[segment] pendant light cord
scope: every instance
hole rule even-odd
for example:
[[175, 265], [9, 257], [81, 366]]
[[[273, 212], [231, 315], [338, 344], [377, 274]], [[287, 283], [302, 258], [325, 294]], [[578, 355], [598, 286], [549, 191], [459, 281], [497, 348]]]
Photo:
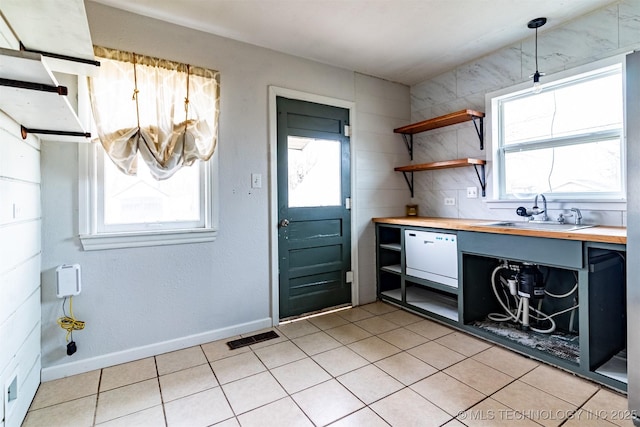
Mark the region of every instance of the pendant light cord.
[[536, 26], [535, 31], [535, 58], [536, 72], [538, 72], [538, 29]]

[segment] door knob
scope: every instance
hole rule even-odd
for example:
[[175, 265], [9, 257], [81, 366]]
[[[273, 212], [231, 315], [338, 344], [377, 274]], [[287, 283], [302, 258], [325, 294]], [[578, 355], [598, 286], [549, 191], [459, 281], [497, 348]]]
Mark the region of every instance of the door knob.
[[290, 223], [288, 219], [282, 219], [279, 224], [280, 227], [287, 227], [289, 224]]

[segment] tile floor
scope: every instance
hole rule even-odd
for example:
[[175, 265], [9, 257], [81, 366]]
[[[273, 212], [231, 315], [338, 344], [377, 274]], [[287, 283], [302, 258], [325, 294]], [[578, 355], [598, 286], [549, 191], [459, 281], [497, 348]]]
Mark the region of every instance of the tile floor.
[[386, 304], [379, 302], [283, 325], [275, 329], [280, 338], [235, 350], [228, 350], [227, 339], [41, 384], [25, 420], [23, 427], [46, 426], [189, 426], [325, 426], [486, 426], [490, 425], [545, 426], [631, 426], [626, 410], [627, 401], [625, 397], [595, 384]]

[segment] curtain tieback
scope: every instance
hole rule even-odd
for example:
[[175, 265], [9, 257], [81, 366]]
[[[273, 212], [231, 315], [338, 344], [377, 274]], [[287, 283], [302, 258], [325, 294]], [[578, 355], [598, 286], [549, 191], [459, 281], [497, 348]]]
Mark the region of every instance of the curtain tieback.
[[135, 100], [136, 106], [137, 126], [139, 132], [140, 129], [140, 122], [139, 107], [138, 96], [139, 90], [137, 84], [137, 78], [136, 59], [136, 55], [137, 54], [133, 53], [133, 58], [134, 80], [134, 88], [132, 100]]
[[185, 120], [183, 138], [183, 142], [182, 146], [183, 152], [184, 153], [186, 142], [186, 136], [188, 124], [189, 101], [189, 88], [190, 66], [191, 65], [187, 64], [186, 86], [186, 96], [184, 101], [185, 109]]

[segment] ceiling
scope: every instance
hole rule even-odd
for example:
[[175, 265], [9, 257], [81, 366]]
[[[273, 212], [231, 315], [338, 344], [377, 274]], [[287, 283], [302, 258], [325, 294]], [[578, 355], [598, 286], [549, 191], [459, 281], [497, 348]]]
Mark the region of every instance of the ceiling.
[[389, 80], [410, 85], [423, 81], [466, 62], [533, 35], [535, 31], [526, 27], [527, 21], [537, 17], [548, 17], [548, 23], [538, 31], [544, 32], [565, 22], [616, 1], [612, 0], [178, 0], [92, 0], [103, 4], [225, 37]]

